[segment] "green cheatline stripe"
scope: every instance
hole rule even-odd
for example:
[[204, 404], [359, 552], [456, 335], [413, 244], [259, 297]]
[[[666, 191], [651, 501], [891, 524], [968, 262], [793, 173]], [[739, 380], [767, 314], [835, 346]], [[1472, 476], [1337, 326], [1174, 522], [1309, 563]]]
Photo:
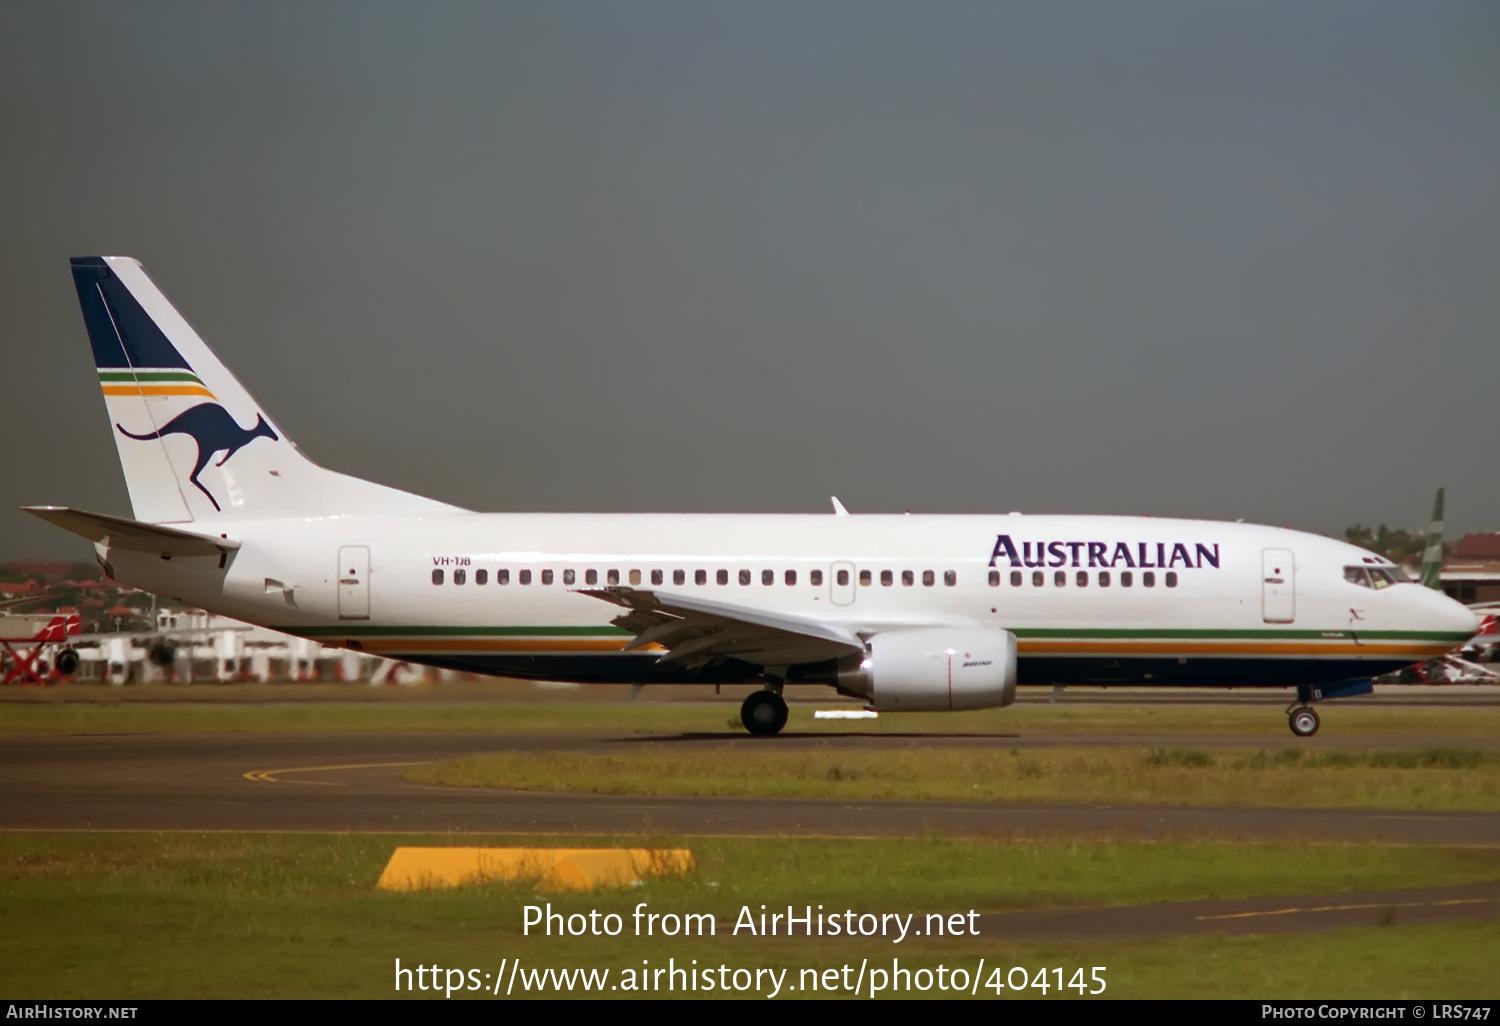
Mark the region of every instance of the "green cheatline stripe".
[[[1362, 640], [1426, 641], [1459, 643], [1469, 639], [1469, 633], [1397, 631], [1241, 630], [1019, 628], [1013, 631], [1019, 638], [1094, 639], [1250, 640], [1257, 641], [1297, 640], [1342, 640], [1355, 634]], [[459, 637], [546, 636], [613, 637], [630, 636], [631, 632], [612, 626], [493, 626], [471, 627], [435, 626], [340, 626], [288, 627], [272, 626], [274, 630], [311, 637]]]
[[123, 371], [99, 370], [100, 382], [120, 382], [155, 381], [159, 382], [180, 381], [202, 384], [201, 379], [191, 371]]
[[1017, 628], [1012, 630], [1019, 638], [1114, 639], [1148, 640], [1153, 639], [1198, 640], [1337, 640], [1354, 635], [1366, 640], [1451, 641], [1456, 643], [1468, 640], [1471, 635], [1467, 633], [1404, 631], [1274, 630], [1154, 629], [1107, 629]]
[[630, 631], [611, 626], [537, 626], [533, 627], [505, 626], [474, 627], [415, 626], [347, 626], [290, 627], [272, 627], [273, 630], [311, 637], [363, 637], [380, 636], [403, 637], [447, 637], [546, 636], [619, 637], [632, 636]]

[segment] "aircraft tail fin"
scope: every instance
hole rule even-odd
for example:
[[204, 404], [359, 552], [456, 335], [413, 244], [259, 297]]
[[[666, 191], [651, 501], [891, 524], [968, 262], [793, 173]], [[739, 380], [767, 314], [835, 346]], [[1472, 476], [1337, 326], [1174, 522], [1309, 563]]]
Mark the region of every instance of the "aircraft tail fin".
[[1443, 557], [1444, 507], [1444, 488], [1438, 488], [1435, 495], [1432, 517], [1428, 531], [1422, 561], [1420, 581], [1424, 586], [1435, 589], [1440, 589], [1440, 573]]
[[131, 257], [73, 257], [72, 272], [136, 520], [149, 523], [174, 523], [236, 517], [257, 518], [338, 514], [428, 512], [455, 507], [326, 470], [309, 461], [274, 423]]

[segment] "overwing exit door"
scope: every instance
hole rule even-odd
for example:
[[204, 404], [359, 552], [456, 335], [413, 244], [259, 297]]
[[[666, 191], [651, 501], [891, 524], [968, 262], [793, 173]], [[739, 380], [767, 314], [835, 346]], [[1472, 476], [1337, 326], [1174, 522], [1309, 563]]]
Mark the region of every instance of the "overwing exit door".
[[831, 601], [836, 605], [850, 605], [854, 603], [856, 594], [856, 586], [854, 580], [855, 569], [853, 564], [848, 562], [837, 562], [832, 565], [830, 577], [830, 593]]
[[1295, 563], [1293, 551], [1284, 549], [1264, 549], [1263, 554], [1263, 620], [1269, 623], [1292, 623], [1295, 618]]
[[338, 603], [340, 620], [369, 619], [370, 598], [369, 587], [369, 548], [365, 546], [345, 546], [340, 548], [338, 558]]

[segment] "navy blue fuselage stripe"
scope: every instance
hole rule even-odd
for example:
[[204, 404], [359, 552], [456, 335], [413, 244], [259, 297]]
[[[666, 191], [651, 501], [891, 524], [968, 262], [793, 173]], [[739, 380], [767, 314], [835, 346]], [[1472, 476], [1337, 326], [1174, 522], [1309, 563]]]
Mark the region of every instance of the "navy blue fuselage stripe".
[[126, 288], [99, 258], [74, 258], [72, 262], [73, 275], [97, 367], [115, 369], [144, 368], [191, 368]]

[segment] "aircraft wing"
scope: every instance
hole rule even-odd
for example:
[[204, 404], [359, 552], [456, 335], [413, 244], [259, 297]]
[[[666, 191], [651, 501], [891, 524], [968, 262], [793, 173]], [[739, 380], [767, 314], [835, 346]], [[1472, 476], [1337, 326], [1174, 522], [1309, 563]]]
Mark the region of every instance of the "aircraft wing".
[[114, 548], [158, 554], [164, 558], [226, 554], [239, 548], [240, 542], [226, 537], [213, 537], [156, 524], [147, 523], [67, 508], [68, 507], [21, 507], [24, 511], [93, 542], [106, 544]]
[[844, 627], [784, 614], [774, 613], [683, 595], [620, 586], [595, 589], [579, 589], [579, 592], [624, 607], [628, 612], [610, 622], [635, 634], [625, 652], [656, 644], [668, 649], [661, 662], [679, 662], [692, 669], [721, 659], [732, 658], [764, 666], [782, 666], [833, 659], [865, 651], [862, 639]]

